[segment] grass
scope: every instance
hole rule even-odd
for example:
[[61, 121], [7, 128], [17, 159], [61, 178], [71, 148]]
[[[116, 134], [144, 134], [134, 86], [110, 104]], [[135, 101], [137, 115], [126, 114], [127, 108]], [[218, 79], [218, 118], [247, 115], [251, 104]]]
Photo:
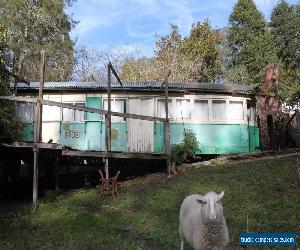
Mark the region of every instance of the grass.
[[[219, 192], [224, 189], [225, 195], [223, 199], [224, 213], [228, 225], [230, 237], [230, 244], [229, 249], [239, 249], [239, 233], [248, 231], [253, 232], [297, 232], [299, 237], [300, 227], [300, 190], [297, 184], [296, 157], [290, 157], [277, 160], [256, 161], [252, 162], [231, 164], [223, 163], [213, 166], [208, 166], [188, 169], [185, 174], [166, 179], [158, 183], [124, 187], [120, 191], [120, 197], [115, 200], [108, 198], [103, 201], [99, 199], [99, 195], [96, 189], [82, 189], [62, 194], [52, 201], [41, 201], [38, 212], [33, 215], [30, 210], [30, 204], [18, 203], [2, 205], [0, 209], [0, 249], [179, 249], [178, 226], [179, 207], [184, 197], [193, 193], [205, 193], [212, 190]], [[102, 205], [123, 209], [121, 210], [104, 209]]]

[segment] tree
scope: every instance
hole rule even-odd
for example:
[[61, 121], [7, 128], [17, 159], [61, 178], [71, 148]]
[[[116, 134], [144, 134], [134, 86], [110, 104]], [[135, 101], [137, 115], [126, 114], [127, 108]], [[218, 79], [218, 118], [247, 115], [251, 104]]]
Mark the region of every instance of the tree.
[[[15, 117], [13, 109], [11, 103], [7, 101], [0, 100], [0, 141], [7, 140], [15, 140], [19, 138], [22, 134], [22, 130], [23, 126], [19, 119]], [[5, 65], [6, 67], [7, 62], [6, 58], [8, 49], [7, 42], [9, 35], [4, 25], [0, 22], [0, 64]], [[0, 70], [0, 95], [8, 95], [10, 94], [8, 86], [9, 78], [6, 72]]]
[[255, 86], [260, 86], [262, 81], [265, 66], [269, 63], [273, 63], [276, 61], [275, 48], [270, 32], [267, 28], [262, 14], [258, 11], [253, 1], [254, 0], [238, 0], [229, 19], [229, 25], [228, 40], [231, 52], [228, 66], [229, 70], [244, 67], [247, 69], [248, 80], [244, 81]]
[[154, 56], [150, 58], [127, 58], [123, 64], [122, 73], [123, 79], [133, 81], [137, 80], [142, 81], [162, 81], [164, 78], [167, 71], [171, 69], [170, 81], [183, 82], [201, 82], [213, 80], [220, 72], [220, 51], [219, 46], [221, 41], [219, 32], [212, 29], [208, 21], [204, 21], [206, 22], [194, 24], [188, 37], [183, 39], [176, 25], [170, 23], [170, 33], [164, 36], [156, 36], [158, 39], [156, 43], [156, 47]]
[[104, 52], [106, 51], [100, 51], [95, 48], [91, 48], [84, 46], [80, 46], [75, 49], [74, 56], [74, 62], [71, 80], [87, 82], [107, 81], [107, 65], [109, 61], [110, 61], [117, 72], [121, 72], [120, 71], [124, 64], [126, 64], [127, 60], [132, 59], [128, 55], [126, 51], [122, 49], [110, 51]]
[[276, 45], [276, 49], [277, 55], [281, 62], [280, 64], [279, 93], [280, 97], [284, 100], [299, 99], [300, 87], [300, 16], [300, 4], [294, 5], [290, 5], [285, 1], [281, 1], [273, 10], [271, 16], [270, 26], [273, 39]]
[[270, 25], [274, 41], [276, 45], [277, 49], [277, 54], [286, 67], [299, 68], [300, 62], [300, 4], [294, 6], [289, 4], [285, 1], [281, 1], [274, 9], [272, 12]]
[[25, 76], [28, 80], [33, 81], [38, 79], [39, 57], [40, 51], [43, 47], [46, 51], [46, 64], [45, 81], [61, 81], [66, 80], [70, 77], [72, 69], [73, 59], [73, 43], [70, 38], [69, 33], [75, 23], [64, 11], [65, 6], [69, 6], [73, 0], [10, 0], [10, 1], [0, 1], [0, 20], [8, 29], [11, 35], [8, 44], [10, 50], [8, 63], [11, 68], [16, 74]]
[[121, 78], [128, 81], [140, 82], [143, 81], [162, 81], [163, 79], [163, 71], [158, 68], [157, 60], [154, 58], [140, 57], [142, 58], [134, 58], [130, 57], [132, 58], [126, 58], [123, 62], [123, 63], [121, 71]]
[[189, 60], [195, 62], [196, 71], [193, 76], [195, 81], [200, 82], [212, 81], [215, 77], [221, 73], [221, 62], [220, 45], [222, 40], [220, 32], [212, 29], [208, 21], [204, 21], [203, 23], [197, 23], [193, 25], [190, 34], [183, 42], [180, 48], [184, 55], [191, 59]]
[[103, 61], [104, 57], [103, 53], [95, 49], [91, 49], [84, 46], [81, 46], [75, 49], [74, 61], [74, 64], [72, 80], [87, 82], [92, 82], [104, 80], [106, 77], [106, 73], [105, 66]]

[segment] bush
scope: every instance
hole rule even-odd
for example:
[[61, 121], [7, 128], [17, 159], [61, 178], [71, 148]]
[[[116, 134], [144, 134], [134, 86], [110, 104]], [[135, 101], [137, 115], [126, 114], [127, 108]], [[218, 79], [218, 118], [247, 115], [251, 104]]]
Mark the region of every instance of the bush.
[[185, 129], [184, 132], [184, 136], [183, 141], [179, 144], [173, 144], [171, 147], [171, 161], [178, 165], [182, 164], [184, 162], [188, 162], [192, 161], [195, 157], [196, 153], [200, 151], [199, 147], [199, 143], [196, 137], [196, 135], [194, 131], [190, 129]]

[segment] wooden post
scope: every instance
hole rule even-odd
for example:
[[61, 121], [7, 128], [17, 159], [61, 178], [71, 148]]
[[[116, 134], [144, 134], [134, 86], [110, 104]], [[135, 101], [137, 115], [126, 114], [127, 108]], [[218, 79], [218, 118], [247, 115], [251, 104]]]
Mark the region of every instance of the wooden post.
[[34, 133], [34, 144], [35, 142], [33, 149], [34, 158], [33, 171], [33, 211], [37, 211], [38, 190], [38, 178], [39, 156], [39, 150], [37, 147], [37, 143], [42, 141], [42, 109], [43, 89], [44, 83], [45, 61], [45, 51], [43, 50], [41, 51], [40, 70], [40, 76], [39, 93], [38, 100], [35, 107], [35, 112]]
[[109, 163], [109, 159], [107, 158], [105, 158], [105, 175], [106, 177], [104, 178], [108, 179], [109, 177], [109, 168], [108, 170]]
[[108, 67], [108, 85], [107, 89], [108, 101], [107, 120], [106, 124], [107, 128], [106, 132], [107, 138], [107, 151], [110, 152], [111, 150], [111, 65], [109, 62]]
[[[111, 150], [111, 63], [108, 63], [107, 69], [108, 83], [107, 89], [108, 101], [108, 106], [107, 115], [105, 115], [105, 130], [106, 148], [106, 152], [110, 152]], [[109, 177], [109, 167], [108, 162], [109, 164], [109, 159], [107, 158], [105, 158], [105, 170], [107, 180]]]
[[34, 157], [33, 176], [33, 206], [32, 208], [34, 212], [37, 210], [38, 192], [38, 174], [39, 156], [39, 150], [35, 145], [33, 148]]
[[38, 125], [38, 142], [41, 142], [42, 140], [42, 117], [43, 107], [42, 103], [43, 95], [44, 79], [45, 71], [45, 50], [42, 49], [40, 55], [41, 56], [40, 61], [40, 70], [39, 79], [40, 83], [39, 84], [39, 89], [38, 104], [39, 108]]
[[171, 73], [171, 71], [170, 69], [166, 75], [164, 82], [165, 86], [165, 109], [166, 121], [164, 124], [164, 130], [165, 134], [164, 135], [165, 137], [164, 142], [165, 150], [165, 154], [168, 155], [167, 164], [167, 170], [169, 175], [171, 174], [171, 170], [170, 153], [170, 124], [168, 114], [168, 78]]

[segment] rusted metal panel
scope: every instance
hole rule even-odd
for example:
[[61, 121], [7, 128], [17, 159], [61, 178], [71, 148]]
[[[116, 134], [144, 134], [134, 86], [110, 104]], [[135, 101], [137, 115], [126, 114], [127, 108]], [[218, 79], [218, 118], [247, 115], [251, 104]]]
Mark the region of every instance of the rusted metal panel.
[[[154, 148], [154, 140], [153, 136], [154, 130], [154, 121], [145, 121], [137, 119], [128, 119], [128, 148], [129, 152], [153, 152]], [[154, 99], [130, 99], [129, 102], [129, 113], [148, 115], [153, 116], [154, 114]]]

